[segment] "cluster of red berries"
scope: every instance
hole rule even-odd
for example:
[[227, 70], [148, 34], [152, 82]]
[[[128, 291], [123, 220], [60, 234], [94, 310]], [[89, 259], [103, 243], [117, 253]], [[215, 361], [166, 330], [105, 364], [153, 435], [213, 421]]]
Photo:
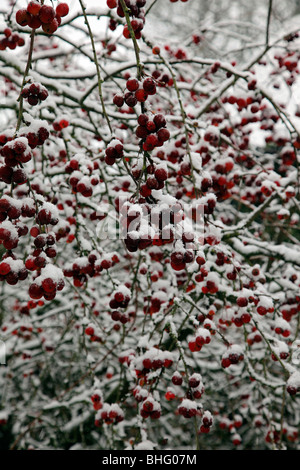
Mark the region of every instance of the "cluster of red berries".
[[[32, 339], [33, 334], [40, 333], [43, 331], [39, 328], [34, 329], [31, 325], [23, 325], [22, 323], [22, 325], [12, 331], [12, 335], [23, 339], [28, 341], [28, 340]], [[2, 331], [6, 331], [7, 329], [7, 327], [5, 325], [2, 329]]]
[[210, 430], [213, 423], [213, 418], [210, 412], [209, 411], [205, 411], [202, 417], [202, 423], [199, 430], [199, 433], [209, 433]]
[[195, 276], [195, 280], [198, 284], [199, 283], [203, 282], [208, 275], [208, 271], [205, 266], [202, 266], [199, 271]]
[[297, 315], [300, 310], [300, 296], [297, 295], [297, 296], [287, 299], [282, 306], [281, 312], [283, 317], [286, 321], [290, 321], [291, 320], [293, 316]]
[[102, 408], [98, 411], [96, 416], [95, 419], [95, 427], [99, 427], [104, 423], [109, 425], [113, 425], [118, 423], [124, 420], [124, 414], [121, 408], [116, 404], [112, 404], [104, 403]]
[[147, 77], [141, 82], [135, 78], [129, 78], [126, 83], [126, 87], [127, 91], [123, 94], [119, 93], [114, 96], [113, 102], [117, 107], [122, 108], [124, 103], [130, 108], [134, 108], [138, 103], [143, 103], [147, 100], [149, 96], [156, 94], [156, 83], [153, 78]]
[[91, 324], [85, 328], [85, 334], [90, 337], [90, 341], [93, 342], [102, 343], [102, 339], [101, 337], [96, 330], [95, 326]]
[[138, 118], [138, 126], [136, 130], [136, 136], [141, 139], [141, 143], [143, 150], [149, 152], [155, 149], [155, 148], [163, 146], [165, 142], [169, 140], [170, 136], [170, 132], [166, 127], [166, 121], [165, 117], [161, 114], [156, 114], [151, 120], [147, 114], [141, 114]]
[[265, 442], [266, 442], [273, 445], [279, 443], [282, 438], [282, 436], [286, 436], [286, 439], [290, 442], [296, 442], [298, 439], [298, 433], [297, 428], [291, 427], [289, 427], [285, 423], [282, 428], [282, 430], [273, 428], [268, 430], [266, 435], [265, 438]]
[[41, 224], [42, 225], [57, 225], [59, 221], [57, 214], [57, 210], [55, 206], [51, 203], [44, 203], [42, 208], [38, 211], [36, 219], [37, 223]]
[[130, 320], [130, 318], [128, 314], [124, 312], [120, 312], [119, 310], [115, 310], [111, 312], [111, 317], [113, 321], [123, 323], [121, 324], [125, 324], [129, 322]]
[[1, 166], [0, 167], [0, 181], [2, 181], [8, 184], [12, 183], [18, 185], [24, 184], [27, 180], [27, 174], [24, 169], [20, 168], [13, 168], [9, 166], [5, 165]]
[[274, 352], [271, 353], [271, 359], [275, 362], [277, 362], [279, 359], [284, 360], [288, 359], [290, 356], [288, 349], [288, 347], [284, 342], [281, 346], [281, 348], [275, 347], [273, 349]]
[[29, 294], [32, 299], [41, 299], [43, 296], [45, 300], [53, 300], [56, 296], [57, 291], [63, 290], [65, 284], [62, 278], [57, 282], [51, 277], [46, 277], [41, 281], [41, 285], [34, 281], [29, 287]]
[[118, 359], [119, 363], [121, 364], [125, 364], [128, 366], [130, 365], [135, 356], [135, 352], [133, 349], [129, 349], [119, 354]]
[[[134, 18], [130, 22], [135, 35], [136, 39], [141, 39], [141, 32], [144, 27], [145, 21], [144, 10], [143, 8], [146, 4], [146, 0], [136, 0], [134, 3], [130, 0], [124, 0], [124, 2], [129, 11], [129, 16]], [[107, 0], [107, 6], [111, 9], [117, 8], [117, 14], [120, 18], [124, 18], [125, 15], [120, 1], [116, 0]], [[130, 31], [127, 25], [123, 28], [123, 34], [126, 39], [130, 38]]]
[[275, 333], [284, 337], [284, 338], [288, 338], [290, 336], [291, 332], [289, 323], [282, 319], [281, 318], [280, 324], [276, 325], [274, 329]]
[[100, 410], [103, 406], [103, 399], [102, 394], [100, 390], [96, 389], [93, 393], [91, 397], [91, 400], [93, 404], [93, 408], [96, 410]]
[[28, 26], [34, 30], [42, 27], [43, 32], [50, 35], [54, 33], [57, 30], [61, 23], [61, 18], [66, 16], [69, 12], [69, 6], [65, 3], [61, 3], [57, 5], [56, 10], [51, 6], [43, 5], [36, 1], [30, 1], [26, 9], [21, 9], [16, 12], [16, 20], [19, 25], [23, 27]]
[[[35, 206], [30, 198], [24, 198], [21, 202], [6, 195], [0, 200], [0, 214], [1, 212], [0, 221], [3, 222], [7, 217], [13, 220], [17, 219], [22, 216], [26, 218], [35, 216], [36, 211]], [[11, 225], [11, 230], [19, 236], [27, 235], [29, 229], [25, 226], [19, 225]], [[4, 228], [4, 225], [1, 226]], [[6, 229], [9, 230], [9, 228]]]
[[135, 399], [138, 403], [140, 403], [146, 399], [149, 395], [149, 394], [148, 390], [144, 388], [139, 385], [137, 385], [132, 391], [132, 393]]
[[[149, 297], [148, 297], [144, 299], [145, 303], [144, 307], [143, 308], [144, 314], [149, 314], [151, 315], [160, 311], [162, 305], [165, 301], [165, 300], [158, 296], [154, 294], [154, 296], [153, 294], [149, 300]], [[154, 275], [152, 275], [151, 277], [152, 283], [153, 281]], [[160, 275], [161, 271], [157, 275], [161, 277]]]
[[113, 139], [109, 144], [105, 151], [105, 161], [108, 165], [112, 166], [116, 161], [120, 159], [124, 156], [124, 152], [123, 145], [118, 139]]
[[[165, 167], [162, 162], [161, 164], [154, 164], [148, 165], [147, 169], [147, 176], [146, 183], [142, 184], [140, 188], [140, 193], [142, 197], [147, 197], [151, 195], [152, 190], [158, 190], [163, 188], [168, 177], [168, 170], [166, 166]], [[136, 179], [140, 177], [140, 172], [133, 170], [133, 175]]]
[[161, 407], [158, 401], [154, 400], [153, 396], [148, 396], [143, 402], [140, 408], [140, 415], [145, 419], [149, 417], [152, 419], [159, 419], [161, 415]]
[[199, 411], [196, 402], [186, 398], [184, 399], [183, 399], [177, 410], [179, 414], [185, 418], [191, 418], [199, 414]]
[[[29, 287], [29, 294], [32, 299], [37, 300], [43, 297], [47, 300], [53, 300], [56, 296], [57, 291], [63, 290], [65, 283], [63, 278], [63, 274], [60, 268], [45, 262], [45, 266], [41, 268], [38, 268], [37, 275]], [[40, 257], [43, 258], [43, 256]]]
[[121, 308], [125, 308], [127, 307], [131, 297], [131, 293], [129, 289], [124, 285], [123, 286], [119, 286], [113, 294], [113, 296], [109, 303], [110, 308], [115, 309]]
[[0, 151], [0, 155], [4, 158], [4, 165], [0, 166], [0, 180], [10, 185], [13, 182], [17, 184], [24, 184], [27, 180], [27, 176], [25, 171], [21, 168], [14, 169], [14, 167], [19, 166], [31, 160], [32, 156], [31, 150], [44, 143], [49, 138], [49, 131], [43, 124], [36, 130], [31, 130], [30, 127], [24, 133], [20, 132], [20, 137], [14, 139], [10, 136], [2, 135], [0, 137], [0, 146], [3, 145]]
[[32, 156], [31, 149], [29, 148], [28, 141], [25, 137], [21, 137], [14, 139], [5, 144], [0, 153], [4, 158], [5, 165], [10, 167], [14, 167], [18, 165], [18, 164], [22, 164], [27, 162], [31, 160]]
[[22, 97], [27, 100], [28, 104], [32, 105], [30, 106], [35, 106], [41, 102], [46, 100], [48, 96], [48, 92], [46, 88], [40, 84], [38, 83], [32, 83], [25, 86], [22, 91], [21, 94]]
[[4, 255], [0, 263], [0, 281], [4, 281], [10, 285], [15, 285], [19, 281], [25, 280], [28, 276], [28, 272], [21, 260], [17, 260], [13, 255], [8, 256]]
[[[242, 426], [243, 422], [243, 420], [242, 416], [238, 415], [234, 415], [232, 419], [230, 419], [226, 416], [221, 417], [219, 421], [219, 428], [223, 430], [227, 429], [232, 432], [237, 429], [238, 429]], [[255, 426], [259, 428], [262, 424], [262, 420], [261, 416], [257, 416], [255, 419]]]
[[163, 367], [168, 368], [172, 366], [173, 362], [172, 354], [170, 352], [161, 350], [156, 348], [151, 348], [150, 350], [146, 351], [143, 355], [136, 359], [135, 366], [135, 372], [138, 377], [145, 375], [151, 370], [157, 370], [163, 368]]
[[248, 334], [247, 339], [247, 343], [250, 347], [251, 346], [256, 343], [260, 343], [262, 341], [262, 337], [258, 331], [257, 331], [256, 327], [253, 327], [252, 332]]
[[64, 273], [65, 277], [69, 278], [73, 278], [73, 283], [75, 287], [82, 287], [89, 277], [94, 277], [99, 274], [102, 270], [101, 266], [97, 262], [99, 258], [99, 255], [94, 253], [90, 253], [88, 257], [78, 257], [72, 262], [66, 265], [64, 269]]
[[192, 352], [196, 352], [200, 351], [205, 344], [209, 344], [211, 341], [211, 335], [210, 331], [206, 328], [199, 327], [196, 332], [194, 337], [188, 343], [189, 348]]
[[139, 211], [137, 212], [133, 210], [128, 206], [123, 205], [121, 212], [121, 216], [120, 220], [122, 225], [124, 236], [124, 242], [128, 251], [131, 252], [135, 252], [139, 249], [141, 250], [152, 244], [151, 237], [147, 234], [141, 237], [137, 229], [140, 225], [141, 221], [141, 215]]
[[223, 368], [227, 368], [232, 365], [236, 365], [244, 359], [244, 355], [240, 349], [240, 347], [236, 345], [231, 345], [228, 349], [224, 355], [223, 353], [221, 364]]
[[65, 169], [66, 173], [71, 174], [69, 182], [72, 187], [73, 193], [79, 193], [86, 197], [91, 197], [93, 194], [93, 187], [99, 184], [100, 179], [96, 171], [99, 169], [98, 162], [91, 162], [86, 156], [81, 154], [77, 154], [66, 164]]
[[218, 292], [218, 287], [215, 281], [211, 279], [206, 279], [205, 282], [205, 284], [201, 289], [204, 294], [214, 294]]
[[[55, 258], [57, 254], [57, 250], [55, 245], [56, 241], [54, 234], [49, 233], [47, 234], [41, 234], [38, 227], [32, 227], [30, 234], [35, 237], [34, 242], [34, 250], [31, 256], [26, 259], [25, 264], [26, 268], [31, 271], [39, 270], [47, 265], [47, 258]], [[38, 233], [36, 237], [34, 233]]]
[[37, 300], [42, 298], [43, 296], [45, 300], [53, 300], [56, 296], [57, 291], [62, 291], [65, 285], [63, 278], [63, 274], [61, 270], [57, 267], [53, 265], [48, 264], [43, 268], [41, 270], [38, 276], [34, 279], [32, 283], [29, 287], [29, 294], [32, 299]]
[[62, 130], [63, 129], [67, 128], [69, 125], [69, 121], [66, 119], [61, 119], [54, 121], [52, 125], [53, 125], [53, 129], [58, 132]]
[[50, 133], [46, 125], [42, 124], [37, 127], [36, 129], [36, 126], [34, 129], [30, 127], [26, 128], [26, 132], [21, 132], [21, 137], [25, 137], [27, 139], [29, 147], [34, 150], [37, 146], [39, 146], [43, 145], [48, 138]]
[[251, 314], [247, 312], [241, 312], [243, 313], [237, 312], [236, 312], [234, 317], [233, 320], [233, 324], [234, 322], [235, 326], [240, 327], [250, 322], [251, 320]]
[[[140, 205], [140, 210], [136, 210], [136, 206], [131, 207], [129, 204], [124, 204], [120, 210], [121, 214], [121, 223], [124, 230], [124, 240], [128, 251], [133, 252], [147, 248], [151, 245], [158, 246], [173, 243], [176, 233], [176, 224], [182, 220], [183, 214], [181, 210], [181, 206], [176, 204], [168, 207], [163, 205], [160, 210], [159, 206], [154, 206], [145, 202]], [[151, 190], [149, 186], [154, 180], [157, 182], [156, 178], [160, 178], [160, 188], [165, 182], [161, 180], [167, 175], [166, 169], [160, 166], [150, 165], [147, 168], [148, 177], [145, 184], [141, 185], [140, 191], [141, 195], [146, 198], [151, 195]], [[187, 233], [177, 233], [178, 237], [181, 237], [180, 248], [175, 244], [174, 253], [178, 253], [178, 261], [176, 265], [176, 254], [171, 261], [180, 270], [184, 269], [185, 265], [181, 254], [187, 252], [185, 263], [193, 260], [194, 255], [192, 251], [187, 249], [187, 244], [191, 239]], [[136, 177], [137, 171], [133, 169], [132, 174]]]
[[[18, 201], [12, 198], [7, 195], [4, 195], [0, 200], [0, 221], [2, 222], [8, 218], [12, 220], [18, 219], [22, 214], [22, 204]], [[17, 226], [16, 225], [17, 232], [18, 230], [18, 235], [21, 235], [21, 231], [19, 231]], [[28, 230], [27, 226], [26, 228], [26, 233], [24, 234], [27, 234]]]
[[189, 378], [188, 383], [192, 393], [193, 398], [196, 399], [200, 399], [204, 392], [204, 387], [201, 374], [197, 373], [193, 373]]
[[194, 252], [191, 250], [184, 250], [180, 251], [176, 251], [171, 254], [171, 264], [172, 268], [176, 271], [180, 271], [185, 269], [186, 268], [186, 264], [190, 263], [194, 261]]
[[18, 245], [19, 239], [19, 235], [15, 225], [13, 224], [9, 221], [5, 221], [1, 223], [0, 232], [0, 244], [4, 244], [3, 245], [6, 250], [11, 250], [17, 247]]
[[268, 313], [272, 313], [274, 312], [274, 308], [273, 306], [269, 307], [267, 307], [263, 305], [258, 305], [256, 311], [257, 309], [257, 313], [262, 316], [266, 315]]
[[0, 51], [7, 49], [7, 48], [12, 50], [16, 48], [17, 47], [21, 47], [25, 45], [25, 42], [23, 38], [17, 33], [13, 33], [11, 29], [9, 28], [5, 28], [4, 33], [5, 37], [0, 40]]

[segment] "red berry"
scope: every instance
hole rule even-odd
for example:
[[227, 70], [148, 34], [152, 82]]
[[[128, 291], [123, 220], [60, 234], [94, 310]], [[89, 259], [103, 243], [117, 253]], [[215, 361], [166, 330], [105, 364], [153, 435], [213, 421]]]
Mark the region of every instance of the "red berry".
[[117, 7], [117, 0], [107, 0], [107, 4], [108, 8], [112, 9]]
[[246, 307], [248, 304], [248, 299], [244, 297], [239, 297], [237, 300], [237, 305], [240, 307]]
[[150, 78], [146, 78], [143, 82], [143, 88], [147, 94], [152, 95], [154, 95], [156, 92], [156, 85], [153, 79], [149, 77]]
[[174, 374], [172, 378], [172, 382], [174, 385], [178, 385], [178, 386], [182, 384], [183, 380], [182, 376], [178, 373], [178, 372]]
[[90, 326], [89, 326], [85, 329], [85, 333], [89, 336], [95, 335], [94, 334], [94, 328]]
[[153, 120], [156, 126], [157, 130], [161, 128], [166, 126], [166, 120], [163, 114], [158, 114], [154, 116]]
[[16, 19], [17, 23], [21, 26], [27, 26], [31, 18], [30, 12], [29, 14], [28, 11], [24, 9], [21, 9], [16, 12]]
[[164, 142], [168, 141], [170, 137], [170, 133], [168, 129], [164, 128], [160, 129], [159, 129], [157, 133], [157, 138], [158, 136], [159, 141]]
[[42, 288], [38, 285], [34, 283], [29, 287], [29, 294], [32, 299], [38, 299], [42, 298], [43, 294]]
[[55, 281], [54, 281], [50, 278], [46, 278], [42, 283], [42, 287], [45, 292], [50, 293], [55, 292], [56, 290], [57, 285]]
[[155, 170], [155, 178], [159, 181], [164, 181], [166, 180], [168, 176], [168, 172], [163, 168], [159, 168]]
[[141, 126], [146, 126], [148, 121], [149, 121], [149, 117], [145, 114], [141, 114], [138, 118], [138, 124]]
[[189, 379], [189, 386], [192, 388], [197, 388], [200, 383], [200, 378], [195, 375], [192, 375]]
[[40, 8], [39, 13], [39, 17], [42, 23], [45, 24], [49, 24], [54, 20], [55, 16], [55, 10], [50, 6], [44, 5]]
[[33, 29], [37, 29], [42, 25], [41, 21], [38, 16], [36, 16], [32, 15], [28, 23], [28, 26]]
[[136, 99], [140, 102], [145, 102], [147, 99], [148, 95], [144, 89], [138, 89], [135, 93], [135, 95]]
[[118, 94], [114, 96], [113, 101], [113, 102], [116, 106], [121, 108], [122, 107], [124, 103], [124, 99], [123, 95], [119, 94]]
[[291, 395], [296, 395], [298, 391], [299, 390], [295, 387], [291, 385], [288, 385], [287, 388], [287, 392]]
[[264, 315], [267, 313], [267, 309], [263, 306], [258, 306], [257, 308], [257, 312], [261, 315], [263, 316]]
[[30, 14], [35, 16], [38, 15], [41, 8], [41, 5], [38, 3], [34, 1], [30, 1], [27, 7], [27, 10]]
[[57, 5], [56, 10], [56, 14], [61, 17], [64, 17], [68, 15], [69, 11], [69, 7], [67, 3], [61, 3]]
[[173, 392], [169, 391], [168, 390], [165, 394], [165, 396], [166, 400], [170, 401], [174, 399], [175, 398], [175, 394]]
[[0, 263], [0, 274], [2, 275], [6, 275], [10, 272], [11, 268], [9, 264], [4, 261]]
[[54, 33], [58, 28], [59, 25], [57, 20], [55, 17], [51, 22], [42, 24], [42, 28], [45, 33], [50, 35]]
[[133, 78], [131, 79], [129, 79], [126, 83], [126, 88], [131, 92], [135, 92], [139, 87], [139, 83], [137, 79]]
[[140, 193], [142, 197], [149, 197], [151, 194], [151, 189], [146, 185], [148, 184], [145, 184], [141, 185], [140, 189]]

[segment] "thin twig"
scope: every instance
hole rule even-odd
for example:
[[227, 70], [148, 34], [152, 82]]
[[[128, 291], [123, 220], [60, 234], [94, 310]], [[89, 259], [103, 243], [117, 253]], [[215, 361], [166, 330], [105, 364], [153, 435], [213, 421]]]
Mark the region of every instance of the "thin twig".
[[129, 14], [129, 10], [126, 5], [124, 0], [120, 0], [120, 3], [122, 7], [125, 17], [127, 25], [133, 44], [136, 58], [137, 72], [137, 77], [139, 81], [142, 77], [143, 67], [140, 60], [140, 49], [136, 39], [134, 31], [132, 27]]
[[33, 29], [30, 36], [30, 45], [29, 49], [27, 62], [23, 77], [20, 93], [19, 98], [18, 97], [19, 103], [18, 119], [15, 133], [16, 135], [19, 130], [21, 125], [23, 114], [23, 99], [22, 92], [31, 66], [33, 49], [35, 36], [35, 30]]
[[100, 67], [98, 61], [93, 35], [87, 16], [86, 12], [86, 8], [83, 4], [82, 0], [79, 0], [82, 10], [83, 14], [90, 38], [92, 47], [94, 60], [96, 68], [98, 81], [98, 90], [104, 116], [108, 125], [109, 129], [112, 135], [113, 132], [108, 115], [106, 111], [103, 95], [102, 90], [102, 85], [103, 81], [101, 76]]
[[271, 18], [273, 2], [273, 0], [269, 0], [268, 14], [267, 18], [266, 33], [266, 47], [270, 46], [269, 45], [270, 28]]

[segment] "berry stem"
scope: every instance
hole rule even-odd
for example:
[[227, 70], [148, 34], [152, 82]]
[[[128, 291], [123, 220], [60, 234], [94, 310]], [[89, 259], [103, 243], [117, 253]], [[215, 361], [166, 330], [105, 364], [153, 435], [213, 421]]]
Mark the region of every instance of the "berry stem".
[[269, 0], [268, 14], [267, 18], [266, 33], [266, 47], [270, 46], [269, 45], [270, 27], [272, 11], [273, 4], [273, 0]]
[[85, 23], [88, 29], [88, 32], [90, 37], [93, 54], [95, 64], [96, 68], [98, 83], [98, 90], [104, 116], [108, 125], [111, 134], [114, 134], [113, 133], [110, 121], [108, 115], [106, 111], [103, 95], [102, 90], [102, 86], [103, 80], [101, 76], [100, 68], [97, 56], [94, 39], [93, 35], [87, 16], [86, 12], [86, 8], [83, 3], [82, 0], [79, 0], [82, 10], [85, 21]]
[[127, 25], [133, 44], [136, 58], [137, 72], [137, 76], [138, 80], [141, 80], [143, 67], [140, 61], [140, 49], [136, 39], [134, 31], [132, 27], [129, 15], [129, 10], [126, 5], [124, 1], [125, 0], [120, 0], [120, 3], [122, 7], [125, 17]]
[[271, 354], [273, 354], [280, 364], [287, 375], [289, 374], [288, 370], [283, 362], [279, 356], [273, 349], [268, 339], [262, 330], [259, 326], [257, 322], [258, 321], [253, 320], [253, 324], [254, 323], [257, 330], [260, 334], [265, 342]]
[[145, 13], [145, 16], [147, 16], [147, 15], [155, 4], [156, 4], [158, 0], [154, 0], [153, 2], [148, 8]]
[[15, 134], [16, 135], [20, 128], [22, 120], [23, 114], [23, 102], [22, 91], [24, 87], [26, 80], [28, 74], [31, 67], [33, 50], [35, 35], [35, 31], [36, 30], [32, 29], [30, 37], [30, 43], [27, 61], [26, 67], [24, 72], [19, 98], [18, 97], [19, 104], [18, 119], [16, 127]]

